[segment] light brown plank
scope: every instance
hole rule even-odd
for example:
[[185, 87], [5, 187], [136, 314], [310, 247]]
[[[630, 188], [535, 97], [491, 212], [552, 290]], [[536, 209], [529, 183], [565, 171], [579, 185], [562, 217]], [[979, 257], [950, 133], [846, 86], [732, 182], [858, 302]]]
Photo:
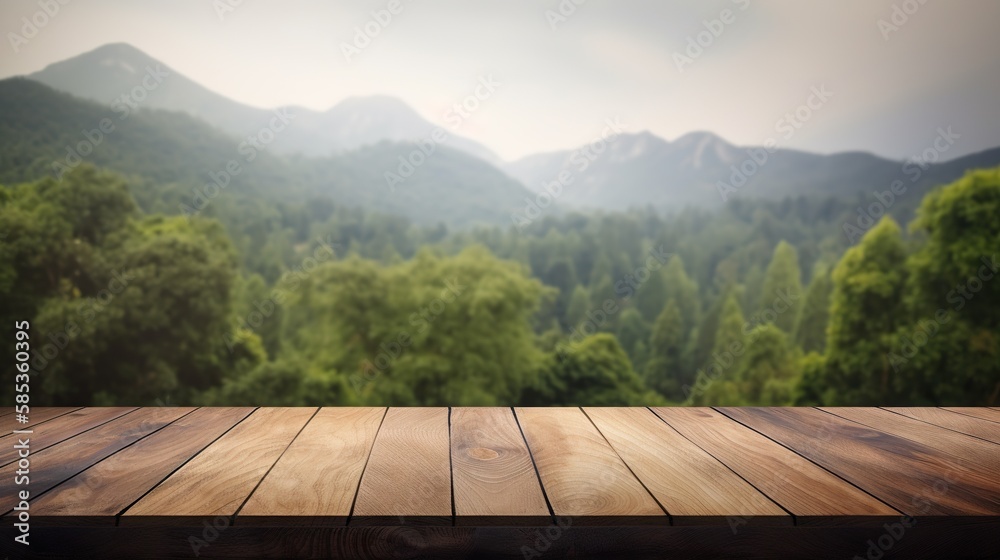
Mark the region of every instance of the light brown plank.
[[183, 466], [122, 514], [119, 519], [119, 525], [191, 523], [198, 526], [203, 520], [211, 521], [216, 517], [232, 517], [314, 413], [317, 408], [262, 408], [256, 410], [244, 420]]
[[991, 408], [979, 407], [943, 407], [943, 409], [953, 412], [997, 423], [1000, 423], [1000, 410], [995, 410]]
[[43, 423], [76, 410], [80, 410], [82, 407], [31, 407], [28, 415], [29, 423], [22, 424], [16, 421], [16, 416], [6, 416], [0, 419], [0, 431], [2, 431], [0, 438], [10, 438], [12, 430], [21, 430], [30, 429]]
[[[719, 408], [721, 412], [780, 442], [911, 516], [921, 518], [921, 523], [942, 520], [948, 517], [995, 517], [1000, 510], [1000, 483], [993, 477], [957, 464], [941, 452], [922, 444], [871, 429], [812, 408]], [[831, 436], [821, 445], [817, 445], [814, 434], [825, 433]]]
[[1000, 445], [1000, 424], [934, 407], [887, 407], [886, 410], [931, 424], [959, 432], [995, 443]]
[[1000, 481], [1000, 447], [992, 443], [884, 410], [877, 408], [844, 407], [842, 408], [820, 408], [824, 411], [882, 432], [901, 437], [923, 444], [948, 454], [955, 461], [968, 467], [979, 469], [986, 473], [991, 473]]
[[674, 430], [647, 408], [597, 408], [585, 407], [584, 411], [632, 471], [670, 514], [674, 525], [746, 524], [763, 525], [790, 525], [794, 522], [790, 515], [723, 464]]
[[452, 506], [448, 422], [448, 409], [440, 407], [430, 408], [402, 408], [394, 407], [389, 409], [383, 421], [362, 477], [350, 525], [452, 525]]
[[577, 408], [516, 408], [516, 413], [538, 470], [542, 485], [556, 516], [571, 516], [573, 525], [610, 524], [625, 525], [648, 524], [668, 524], [670, 519], [581, 410]]
[[364, 467], [369, 457], [377, 432], [386, 412], [386, 408], [322, 408], [303, 430], [239, 511], [236, 521], [237, 525], [279, 525], [342, 526], [346, 525]]
[[[194, 408], [144, 408], [123, 416], [55, 446], [31, 455], [30, 491], [32, 499], [36, 499], [52, 488], [76, 475], [95, 464], [191, 412]], [[14, 485], [14, 472], [19, 468], [16, 462], [0, 469], [0, 511], [9, 512], [15, 504], [15, 490], [23, 489]]]
[[236, 408], [225, 407], [198, 409], [129, 447], [103, 460], [58, 486], [35, 502], [31, 509], [32, 519], [44, 526], [61, 525], [114, 525], [117, 514], [154, 487], [171, 473], [252, 412], [252, 408]]
[[[711, 409], [705, 408], [653, 408], [654, 412], [685, 437], [716, 458], [796, 517], [796, 523], [800, 525], [880, 525], [886, 522], [898, 521], [899, 512], [797, 454]], [[824, 437], [814, 433], [814, 445], [825, 445]]]
[[[31, 452], [36, 453], [77, 435], [135, 410], [137, 407], [94, 407], [76, 410], [52, 419], [31, 428], [32, 434], [26, 434], [30, 439]], [[0, 447], [0, 466], [5, 466], [17, 459], [17, 451], [10, 445]]]
[[510, 408], [470, 408], [461, 407], [451, 409], [451, 449], [456, 519], [456, 525], [546, 525], [553, 521], [541, 489], [540, 483], [523, 437]]

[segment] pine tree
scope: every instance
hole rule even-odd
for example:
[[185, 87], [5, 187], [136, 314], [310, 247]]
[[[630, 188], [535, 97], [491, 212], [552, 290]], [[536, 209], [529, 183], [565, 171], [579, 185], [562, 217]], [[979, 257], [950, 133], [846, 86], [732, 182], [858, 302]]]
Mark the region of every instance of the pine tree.
[[752, 330], [748, 335], [747, 351], [740, 364], [740, 370], [736, 376], [741, 395], [746, 403], [761, 406], [786, 406], [792, 404], [796, 378], [796, 366], [798, 362], [796, 356], [789, 347], [787, 335], [773, 325], [762, 325]]
[[665, 292], [666, 299], [674, 299], [682, 317], [685, 338], [697, 324], [700, 319], [700, 304], [697, 284], [689, 278], [685, 270], [683, 261], [679, 255], [673, 255], [664, 268]]
[[670, 399], [682, 399], [681, 386], [681, 368], [685, 339], [682, 315], [675, 300], [670, 298], [654, 324], [649, 341], [648, 350], [650, 357], [645, 369], [646, 385]]
[[711, 359], [713, 363], [719, 364], [732, 376], [740, 357], [745, 351], [746, 342], [744, 330], [746, 323], [739, 302], [739, 297], [735, 291], [730, 291], [722, 307], [719, 323], [714, 342]]
[[629, 354], [637, 371], [644, 371], [645, 362], [639, 360], [640, 356], [637, 356], [633, 351], [638, 343], [644, 343], [648, 341], [650, 330], [650, 325], [646, 323], [642, 316], [633, 306], [629, 306], [622, 311], [619, 317], [615, 334], [622, 346]]
[[567, 324], [571, 328], [577, 327], [580, 323], [586, 319], [587, 314], [591, 309], [591, 304], [588, 290], [581, 285], [577, 285], [574, 289], [570, 297], [566, 313]]
[[755, 323], [772, 323], [787, 333], [792, 333], [802, 296], [801, 274], [796, 249], [784, 241], [780, 241], [776, 247], [769, 265], [766, 271], [758, 306]]
[[805, 294], [804, 302], [800, 307], [794, 330], [794, 341], [805, 352], [823, 352], [826, 345], [826, 330], [829, 317], [830, 299], [832, 288], [832, 283], [829, 270], [825, 268], [817, 271]]

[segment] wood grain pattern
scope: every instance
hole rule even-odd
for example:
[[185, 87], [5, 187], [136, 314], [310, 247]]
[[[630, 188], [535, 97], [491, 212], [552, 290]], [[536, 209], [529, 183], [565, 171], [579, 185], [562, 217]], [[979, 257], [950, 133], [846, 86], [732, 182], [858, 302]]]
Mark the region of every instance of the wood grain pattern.
[[596, 408], [586, 407], [584, 411], [619, 455], [668, 512], [674, 525], [695, 524], [730, 524], [735, 516], [754, 524], [792, 525], [793, 520], [789, 514], [720, 462], [682, 436], [649, 410], [644, 408]]
[[448, 408], [430, 408], [390, 408], [383, 421], [361, 480], [352, 517], [349, 522], [352, 526], [375, 525], [452, 525], [452, 494], [451, 485]]
[[126, 510], [119, 518], [119, 525], [199, 523], [203, 520], [221, 516], [232, 518], [254, 488], [317, 410], [316, 408], [263, 408], [256, 410], [236, 426]]
[[[55, 446], [31, 455], [30, 491], [32, 498], [36, 499], [51, 488], [76, 475], [100, 461], [168, 425], [179, 418], [191, 412], [194, 408], [145, 408], [123, 416]], [[9, 513], [15, 504], [15, 495], [14, 474], [18, 467], [16, 462], [0, 469], [0, 511]]]
[[451, 449], [456, 525], [543, 525], [551, 522], [552, 518], [530, 455], [511, 408], [454, 408], [451, 415]]
[[28, 416], [30, 421], [24, 424], [18, 423], [15, 416], [5, 416], [0, 419], [0, 438], [6, 438], [11, 437], [11, 432], [14, 430], [32, 429], [33, 426], [39, 425], [52, 419], [69, 413], [75, 410], [80, 410], [82, 407], [31, 407]]
[[886, 410], [931, 424], [969, 435], [995, 443], [1000, 444], [1000, 425], [989, 421], [934, 407], [887, 407]]
[[386, 408], [322, 408], [303, 430], [270, 471], [239, 512], [236, 521], [237, 525], [323, 526], [346, 525], [362, 473], [367, 462], [377, 433], [386, 412]]
[[[75, 410], [28, 429], [34, 431], [30, 436], [31, 452], [35, 453], [135, 410], [137, 407], [95, 407]], [[0, 447], [0, 466], [5, 466], [17, 459], [17, 451], [11, 445]]]
[[877, 408], [845, 407], [841, 408], [821, 408], [821, 410], [885, 433], [905, 438], [928, 446], [948, 454], [955, 461], [969, 468], [974, 468], [993, 475], [996, 480], [1000, 480], [1000, 446], [973, 437], [958, 433], [914, 419]]
[[1000, 410], [996, 410], [991, 408], [981, 407], [945, 407], [942, 409], [949, 411], [998, 423], [1000, 423]]
[[[191, 556], [189, 537], [201, 535], [206, 524], [216, 525], [219, 536], [200, 556], [255, 556], [260, 550], [280, 558], [313, 550], [319, 557], [390, 554], [419, 557], [490, 555], [502, 548], [480, 545], [484, 535], [502, 535], [548, 556], [605, 557], [629, 551], [665, 555], [673, 552], [646, 543], [609, 545], [593, 534], [629, 535], [655, 542], [673, 542], [691, 556], [707, 550], [759, 557], [776, 550], [813, 557], [843, 536], [864, 536], [854, 545], [836, 545], [838, 551], [866, 557], [867, 540], [880, 537], [905, 514], [918, 516], [920, 527], [893, 545], [892, 555], [926, 550], [901, 546], [937, 530], [961, 529], [968, 538], [986, 538], [1000, 529], [1000, 445], [988, 440], [1000, 423], [945, 409], [808, 408], [804, 409], [594, 408], [576, 408], [262, 408], [144, 408], [125, 413], [110, 409], [33, 409], [34, 426], [30, 476], [33, 553], [41, 531], [67, 530], [72, 540], [47, 533], [76, 558], [102, 549], [127, 556], [134, 543], [104, 549], [91, 535], [144, 535], [160, 546], [177, 530], [181, 536], [169, 556]], [[5, 527], [13, 527], [14, 468], [13, 463], [0, 467], [0, 503]], [[522, 559], [526, 552], [519, 545], [502, 553]], [[260, 535], [280, 535], [281, 544], [265, 543]]]
[[252, 412], [252, 408], [237, 408], [223, 407], [198, 409], [129, 447], [99, 462], [45, 494], [32, 505], [32, 519], [45, 525], [75, 524], [114, 525], [118, 514], [166, 478], [175, 470]]
[[669, 524], [669, 517], [580, 409], [576, 408], [516, 408], [515, 411], [528, 443], [549, 501], [556, 516], [571, 516], [575, 524]]
[[[925, 518], [971, 516], [995, 516], [1000, 510], [1000, 489], [995, 478], [950, 461], [946, 455], [925, 445], [868, 428], [815, 409], [803, 408], [788, 409], [772, 408], [720, 408], [721, 412], [780, 442], [913, 517]], [[809, 433], [826, 433], [831, 435], [823, 445], [816, 445]]]
[[[878, 526], [883, 523], [898, 520], [899, 512], [797, 454], [733, 421], [714, 410], [705, 408], [653, 408], [654, 412], [681, 434], [719, 460], [796, 517], [796, 524], [817, 525], [866, 524]], [[811, 435], [810, 446], [827, 444]]]

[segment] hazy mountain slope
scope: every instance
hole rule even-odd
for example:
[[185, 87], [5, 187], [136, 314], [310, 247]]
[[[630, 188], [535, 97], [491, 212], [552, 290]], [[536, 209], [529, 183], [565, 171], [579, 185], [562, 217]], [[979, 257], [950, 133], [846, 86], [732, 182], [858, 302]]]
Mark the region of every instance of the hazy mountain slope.
[[[241, 165], [217, 199], [248, 196], [271, 202], [295, 201], [317, 196], [329, 196], [339, 205], [361, 207], [378, 212], [393, 212], [419, 223], [471, 224], [475, 223], [510, 224], [509, 215], [528, 194], [521, 185], [487, 163], [458, 151], [439, 146], [393, 193], [385, 180], [385, 172], [398, 172], [399, 156], [408, 156], [415, 149], [411, 144], [387, 142], [326, 158], [288, 157], [263, 150], [250, 151], [236, 139], [186, 114], [149, 109], [123, 118], [107, 107], [73, 97], [28, 79], [14, 78], [0, 81], [0, 183], [10, 184], [55, 174], [60, 168], [54, 164], [69, 166], [75, 162], [77, 152], [88, 162], [147, 180], [145, 187], [156, 191], [135, 193], [159, 211], [179, 212], [179, 203], [193, 205], [194, 189], [204, 190], [213, 176], [220, 177], [231, 160]], [[103, 120], [114, 127], [108, 133], [88, 132], [92, 141], [82, 131], [98, 130]]]
[[[646, 132], [635, 134], [623, 134], [599, 154], [592, 148], [533, 155], [507, 164], [503, 169], [536, 192], [566, 171], [574, 181], [565, 187], [559, 200], [568, 204], [614, 210], [649, 204], [666, 208], [689, 206], [713, 207], [724, 203], [722, 190], [727, 197], [744, 196], [767, 198], [817, 194], [853, 198], [890, 188], [893, 181], [902, 179], [911, 191], [922, 193], [937, 185], [957, 179], [968, 168], [1000, 165], [1000, 149], [931, 166], [917, 177], [903, 169], [903, 163], [884, 159], [865, 152], [848, 152], [824, 155], [780, 148], [771, 154], [760, 148], [736, 147], [711, 133], [694, 132], [670, 142]], [[735, 189], [719, 188], [720, 182]]]
[[[62, 91], [109, 106], [117, 99], [139, 88], [136, 99], [138, 107], [155, 108], [185, 112], [238, 137], [256, 133], [271, 120], [273, 110], [252, 107], [229, 99], [208, 89], [129, 44], [119, 43], [105, 45], [87, 53], [53, 64], [26, 77]], [[285, 108], [294, 118], [288, 129], [277, 135], [272, 147], [278, 152], [323, 155], [346, 151], [385, 140], [409, 141], [427, 137], [435, 127], [400, 100], [387, 96], [352, 97], [322, 113], [298, 107]], [[450, 134], [444, 144], [495, 164], [499, 163], [498, 157], [486, 147], [471, 140]], [[144, 80], [154, 88], [142, 88]]]

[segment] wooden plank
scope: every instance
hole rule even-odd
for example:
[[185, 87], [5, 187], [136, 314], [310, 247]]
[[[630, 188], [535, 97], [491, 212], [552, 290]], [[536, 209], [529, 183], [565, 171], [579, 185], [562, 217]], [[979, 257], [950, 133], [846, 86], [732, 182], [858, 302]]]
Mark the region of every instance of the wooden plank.
[[886, 410], [918, 420], [999, 444], [1000, 444], [1000, 425], [989, 421], [934, 407], [887, 407]]
[[427, 408], [404, 408], [392, 407], [387, 413], [377, 436], [360, 484], [352, 516], [349, 522], [352, 526], [375, 525], [452, 525], [452, 500], [449, 441], [448, 409], [443, 407]]
[[17, 422], [15, 416], [6, 417], [0, 418], [0, 431], [2, 431], [0, 438], [11, 437], [12, 430], [21, 430], [28, 429], [58, 417], [80, 409], [82, 407], [32, 407], [28, 413], [29, 422], [24, 424]]
[[530, 455], [511, 408], [472, 408], [460, 407], [451, 410], [451, 449], [456, 525], [545, 525], [551, 522], [552, 518]]
[[995, 410], [991, 408], [981, 407], [943, 407], [943, 409], [957, 413], [986, 420], [997, 423], [1000, 423], [1000, 410]]
[[[928, 518], [994, 516], [1000, 511], [1000, 485], [995, 478], [949, 460], [947, 455], [927, 446], [896, 436], [883, 433], [811, 408], [720, 408], [721, 412], [780, 442], [913, 517]], [[831, 434], [822, 445], [817, 445], [814, 434]]]
[[1000, 481], [1000, 446], [972, 437], [914, 419], [877, 408], [844, 407], [842, 408], [820, 408], [824, 411], [879, 431], [908, 439], [920, 443], [949, 454], [953, 460], [968, 467], [981, 470], [985, 473], [991, 473]]
[[[879, 526], [883, 523], [898, 521], [899, 512], [790, 450], [708, 408], [658, 408], [652, 410], [674, 429], [727, 466], [793, 515], [798, 525], [872, 525]], [[814, 444], [826, 445], [822, 438], [815, 438]]]
[[386, 408], [322, 408], [303, 430], [271, 470], [238, 513], [236, 523], [240, 525], [321, 526], [346, 525], [364, 467], [369, 457], [377, 432], [386, 412]]
[[645, 524], [669, 524], [669, 517], [581, 410], [577, 408], [515, 408], [517, 416], [536, 464], [543, 488], [556, 516], [571, 516], [574, 525], [613, 524], [622, 525]]
[[[191, 412], [194, 408], [144, 408], [118, 418], [51, 448], [30, 455], [30, 491], [32, 498], [36, 499], [47, 491], [124, 448]], [[23, 489], [14, 485], [14, 472], [19, 468], [16, 462], [0, 469], [0, 511], [9, 513], [15, 504], [15, 490]]]
[[241, 408], [224, 407], [220, 408], [200, 408], [129, 447], [103, 460], [55, 488], [34, 502], [31, 507], [32, 520], [44, 525], [114, 525], [118, 514], [253, 411], [251, 407]]
[[646, 408], [587, 408], [583, 410], [590, 418], [622, 459], [671, 516], [674, 525], [688, 525], [731, 524], [736, 516], [752, 524], [793, 525], [793, 517], [720, 462], [677, 432]]
[[119, 518], [119, 525], [168, 524], [199, 523], [219, 516], [232, 517], [315, 412], [317, 408], [260, 408], [254, 412], [130, 507]]
[[[136, 410], [136, 407], [95, 407], [76, 410], [52, 419], [29, 429], [34, 433], [29, 434], [31, 452], [36, 453], [86, 431]], [[17, 460], [17, 452], [13, 445], [0, 447], [0, 467]]]

